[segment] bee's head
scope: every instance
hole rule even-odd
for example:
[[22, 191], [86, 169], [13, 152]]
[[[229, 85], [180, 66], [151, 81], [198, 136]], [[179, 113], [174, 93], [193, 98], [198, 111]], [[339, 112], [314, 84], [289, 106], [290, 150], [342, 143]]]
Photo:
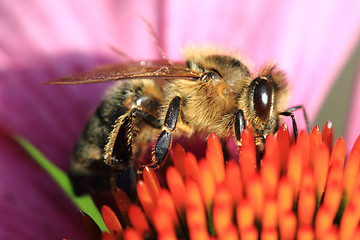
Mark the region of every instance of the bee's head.
[[279, 123], [279, 113], [283, 111], [284, 109], [288, 93], [286, 85], [286, 78], [284, 73], [276, 69], [276, 66], [267, 66], [262, 69], [259, 75], [254, 77], [249, 83], [249, 84], [242, 100], [244, 102], [245, 108], [244, 114], [245, 114], [254, 128], [257, 135], [261, 136], [265, 139], [267, 134], [274, 133], [277, 131]]

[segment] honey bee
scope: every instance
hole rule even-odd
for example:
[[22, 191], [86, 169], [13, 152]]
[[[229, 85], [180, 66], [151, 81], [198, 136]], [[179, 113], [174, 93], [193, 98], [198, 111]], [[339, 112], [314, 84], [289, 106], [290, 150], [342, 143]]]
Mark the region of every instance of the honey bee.
[[[284, 111], [288, 92], [287, 82], [285, 74], [273, 65], [266, 65], [256, 74], [251, 74], [246, 66], [234, 56], [192, 49], [185, 52], [186, 65], [179, 63], [173, 64], [163, 61], [146, 61], [103, 67], [90, 72], [67, 77], [49, 83], [54, 84], [74, 84], [119, 81], [111, 89], [88, 122], [74, 150], [69, 174], [76, 194], [82, 194], [86, 192], [103, 191], [120, 184], [131, 185], [136, 181], [136, 174], [134, 170], [134, 162], [139, 156], [154, 136], [158, 136], [154, 149], [152, 162], [149, 166], [153, 168], [159, 167], [166, 158], [174, 136], [197, 134], [206, 138], [212, 131], [222, 139], [233, 137], [239, 146], [241, 145], [241, 133], [246, 126], [246, 120], [253, 127], [256, 145], [262, 150], [267, 135], [276, 133], [279, 127], [279, 115], [295, 117], [291, 112], [303, 106], [298, 106]], [[293, 119], [294, 131], [296, 131], [296, 123]], [[128, 182], [123, 180], [125, 175]]]

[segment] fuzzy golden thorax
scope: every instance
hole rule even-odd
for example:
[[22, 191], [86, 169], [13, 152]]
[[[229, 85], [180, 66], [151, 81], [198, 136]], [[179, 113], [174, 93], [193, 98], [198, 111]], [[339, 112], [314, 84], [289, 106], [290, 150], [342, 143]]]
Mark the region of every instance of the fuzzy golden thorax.
[[[232, 134], [234, 123], [234, 114], [239, 107], [238, 105], [240, 96], [243, 95], [243, 90], [248, 80], [249, 73], [246, 67], [239, 61], [232, 57], [221, 55], [202, 55], [187, 60], [187, 65], [192, 70], [204, 73], [199, 81], [190, 81], [186, 79], [181, 79], [171, 82], [164, 88], [165, 98], [163, 109], [166, 109], [170, 101], [176, 96], [181, 97], [181, 113], [178, 120], [176, 132], [184, 132], [190, 134], [196, 132], [206, 136], [211, 132], [213, 132], [222, 137], [227, 137]], [[163, 111], [162, 120], [166, 111]]]

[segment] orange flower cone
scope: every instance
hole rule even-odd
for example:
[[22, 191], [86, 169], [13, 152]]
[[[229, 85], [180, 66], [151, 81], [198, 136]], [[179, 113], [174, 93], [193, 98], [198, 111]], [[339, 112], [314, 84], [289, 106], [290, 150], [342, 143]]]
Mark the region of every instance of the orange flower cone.
[[[173, 147], [173, 166], [168, 167], [166, 174], [166, 186], [161, 186], [153, 170], [146, 167], [143, 173], [143, 180], [139, 180], [137, 186], [139, 204], [129, 204], [128, 208], [119, 210], [130, 220], [122, 226], [111, 209], [104, 205], [102, 212], [105, 222], [111, 233], [102, 233], [102, 239], [146, 239], [150, 238], [167, 239], [325, 239], [360, 239], [360, 173], [360, 136], [349, 155], [345, 157], [345, 141], [340, 137], [332, 147], [333, 129], [328, 122], [321, 133], [320, 127], [314, 127], [309, 136], [305, 131], [299, 134], [297, 143], [292, 143], [286, 125], [281, 126], [276, 137], [268, 136], [265, 143], [265, 153], [257, 170], [255, 145], [251, 130], [247, 129], [242, 132], [242, 145], [239, 150], [239, 161], [230, 160], [225, 163], [219, 139], [213, 133], [209, 136], [205, 158], [198, 161], [193, 154], [185, 152], [179, 144]], [[99, 231], [88, 231], [95, 239], [100, 237]], [[123, 202], [126, 196], [122, 195], [116, 200]]]

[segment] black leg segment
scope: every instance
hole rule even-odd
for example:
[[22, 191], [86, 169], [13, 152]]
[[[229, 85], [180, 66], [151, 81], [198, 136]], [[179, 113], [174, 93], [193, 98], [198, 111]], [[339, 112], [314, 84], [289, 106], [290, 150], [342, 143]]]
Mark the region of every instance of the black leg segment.
[[310, 133], [308, 116], [307, 115], [306, 111], [303, 105], [298, 105], [300, 106], [294, 106], [289, 108], [284, 111], [287, 112], [293, 112], [299, 109], [302, 109], [304, 118], [305, 119], [307, 132]]
[[165, 119], [164, 124], [168, 129], [172, 131], [175, 129], [178, 117], [180, 110], [180, 106], [181, 98], [177, 96], [178, 97], [173, 98], [169, 105]]
[[304, 106], [300, 105], [298, 106], [291, 107], [287, 109], [283, 112], [280, 113], [280, 115], [287, 116], [291, 117], [292, 121], [293, 128], [295, 140], [296, 142], [298, 134], [297, 126], [294, 114], [291, 112], [297, 111], [295, 110], [301, 109], [303, 110], [304, 120], [305, 118], [307, 132], [309, 133], [309, 122]]
[[243, 111], [239, 109], [239, 110], [236, 111], [235, 116], [235, 135], [237, 140], [240, 141], [241, 139], [241, 134], [242, 132], [245, 128], [246, 127], [245, 120], [243, 113]]
[[155, 147], [155, 156], [156, 160], [158, 160], [157, 164], [160, 165], [165, 159], [167, 155], [168, 151], [170, 147], [171, 141], [171, 133], [170, 133], [165, 130], [160, 134]]
[[164, 129], [157, 140], [155, 147], [155, 160], [150, 166], [155, 168], [161, 165], [166, 158], [168, 152], [171, 145], [171, 138], [172, 140], [171, 132], [175, 129], [180, 111], [181, 102], [181, 98], [177, 96], [172, 99], [170, 103], [165, 117], [164, 123], [165, 131]]
[[287, 116], [291, 117], [292, 121], [294, 135], [295, 141], [296, 143], [298, 134], [297, 126], [296, 122], [295, 117], [292, 112], [281, 112], [280, 115]]

